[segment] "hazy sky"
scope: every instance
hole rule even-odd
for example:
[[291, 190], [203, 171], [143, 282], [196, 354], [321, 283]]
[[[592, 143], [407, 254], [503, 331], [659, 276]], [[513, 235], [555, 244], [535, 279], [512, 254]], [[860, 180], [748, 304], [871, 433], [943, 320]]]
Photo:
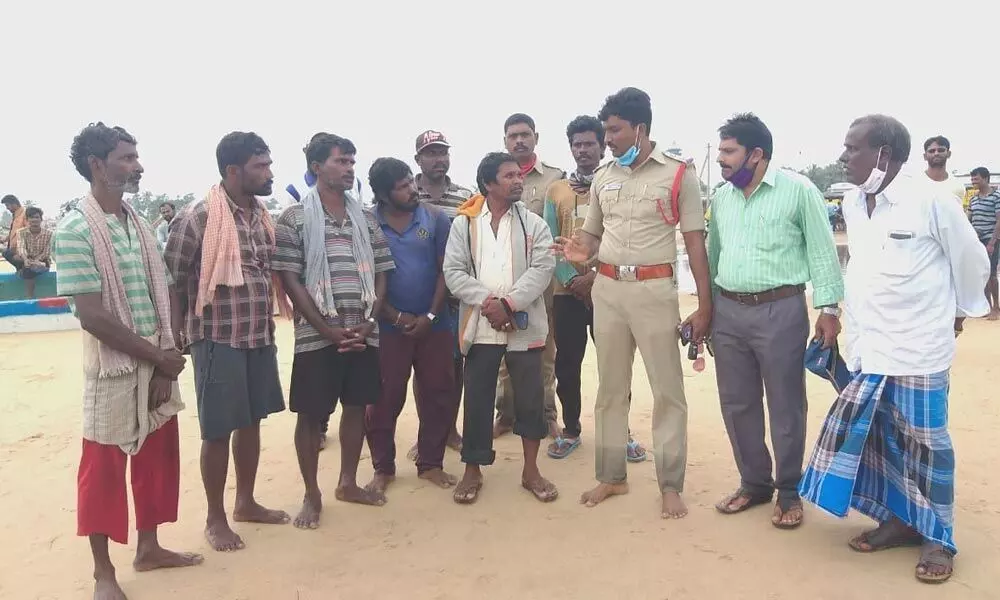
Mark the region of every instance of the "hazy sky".
[[452, 1], [225, 1], [12, 3], [5, 7], [0, 44], [0, 125], [0, 193], [12, 193], [50, 209], [87, 189], [67, 157], [72, 137], [91, 120], [122, 125], [137, 137], [145, 174], [143, 188], [157, 193], [202, 195], [218, 178], [213, 149], [222, 135], [235, 129], [256, 131], [271, 145], [277, 189], [300, 181], [305, 166], [301, 149], [312, 134], [321, 129], [350, 137], [359, 148], [358, 176], [366, 181], [368, 165], [378, 156], [396, 156], [412, 163], [414, 137], [427, 128], [442, 130], [452, 142], [452, 178], [469, 186], [481, 156], [502, 144], [502, 122], [513, 111], [533, 115], [541, 137], [538, 153], [543, 160], [570, 169], [572, 165], [564, 130], [577, 114], [596, 114], [607, 95], [628, 84], [644, 89], [653, 97], [653, 138], [666, 145], [677, 144], [701, 166], [709, 143], [714, 164], [718, 125], [733, 112], [754, 111], [772, 128], [776, 163], [797, 167], [836, 160], [849, 121], [868, 112], [886, 112], [906, 123], [915, 141], [910, 163], [921, 162], [922, 140], [941, 133], [953, 141], [952, 167], [966, 171], [981, 164], [1000, 169], [1000, 152], [996, 145], [1000, 4], [994, 0], [934, 2], [930, 11], [906, 12], [915, 3], [887, 0], [696, 2]]

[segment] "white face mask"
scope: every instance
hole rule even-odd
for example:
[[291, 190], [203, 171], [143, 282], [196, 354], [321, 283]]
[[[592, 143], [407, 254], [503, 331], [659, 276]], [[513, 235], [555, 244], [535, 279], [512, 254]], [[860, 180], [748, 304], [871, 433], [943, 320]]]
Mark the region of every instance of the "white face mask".
[[880, 148], [877, 157], [876, 163], [866, 181], [858, 186], [861, 191], [866, 194], [875, 194], [881, 187], [887, 174], [885, 170], [880, 169], [878, 165], [879, 164], [882, 152], [882, 148]]

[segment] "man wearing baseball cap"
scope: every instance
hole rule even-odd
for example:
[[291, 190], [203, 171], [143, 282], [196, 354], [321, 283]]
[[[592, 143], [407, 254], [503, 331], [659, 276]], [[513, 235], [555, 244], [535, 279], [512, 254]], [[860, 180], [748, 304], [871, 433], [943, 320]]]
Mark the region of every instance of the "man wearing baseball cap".
[[[415, 179], [420, 202], [435, 206], [451, 219], [455, 217], [458, 207], [474, 194], [470, 189], [453, 182], [447, 174], [450, 168], [450, 144], [444, 134], [435, 130], [427, 130], [417, 136], [415, 143], [415, 154], [414, 159], [420, 170]], [[454, 355], [456, 384], [455, 389], [459, 402], [455, 403], [460, 406], [464, 377], [464, 360], [456, 345]], [[458, 302], [449, 292], [446, 303], [454, 336], [457, 341], [458, 314], [459, 308]], [[462, 445], [462, 438], [454, 425], [448, 441], [448, 447], [460, 452]], [[412, 460], [417, 460], [417, 448], [415, 444], [408, 454]], [[420, 395], [414, 380], [414, 395]]]

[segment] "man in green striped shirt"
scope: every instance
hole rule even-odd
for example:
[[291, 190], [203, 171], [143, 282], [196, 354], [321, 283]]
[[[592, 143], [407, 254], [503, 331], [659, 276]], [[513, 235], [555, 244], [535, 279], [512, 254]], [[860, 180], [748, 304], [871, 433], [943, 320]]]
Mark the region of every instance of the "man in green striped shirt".
[[[838, 306], [845, 288], [822, 194], [806, 177], [770, 165], [773, 147], [771, 132], [754, 114], [737, 115], [720, 128], [719, 161], [726, 184], [718, 190], [712, 205], [712, 225], [708, 238], [709, 268], [716, 294], [712, 338], [722, 412], [741, 478], [740, 488], [715, 506], [722, 514], [737, 514], [755, 505], [770, 502], [776, 489], [779, 497], [771, 522], [778, 528], [791, 529], [801, 524], [803, 513], [797, 489], [802, 469], [806, 428], [804, 356], [810, 330], [804, 284], [812, 282], [814, 307], [821, 309], [814, 339], [821, 339], [825, 348], [834, 345], [840, 328]], [[763, 397], [766, 387], [775, 467], [764, 439], [765, 427]]]

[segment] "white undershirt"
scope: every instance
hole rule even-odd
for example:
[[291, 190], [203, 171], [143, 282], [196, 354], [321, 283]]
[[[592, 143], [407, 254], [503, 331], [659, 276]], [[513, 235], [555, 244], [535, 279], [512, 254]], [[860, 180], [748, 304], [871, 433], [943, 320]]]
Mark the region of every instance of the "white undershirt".
[[[507, 295], [513, 287], [513, 274], [511, 236], [513, 217], [513, 206], [500, 219], [496, 235], [494, 235], [491, 223], [492, 215], [485, 203], [479, 218], [478, 228], [477, 269], [479, 281], [485, 286], [498, 298]], [[478, 322], [474, 344], [494, 344], [507, 345], [507, 332], [493, 330], [486, 317], [481, 317]]]

